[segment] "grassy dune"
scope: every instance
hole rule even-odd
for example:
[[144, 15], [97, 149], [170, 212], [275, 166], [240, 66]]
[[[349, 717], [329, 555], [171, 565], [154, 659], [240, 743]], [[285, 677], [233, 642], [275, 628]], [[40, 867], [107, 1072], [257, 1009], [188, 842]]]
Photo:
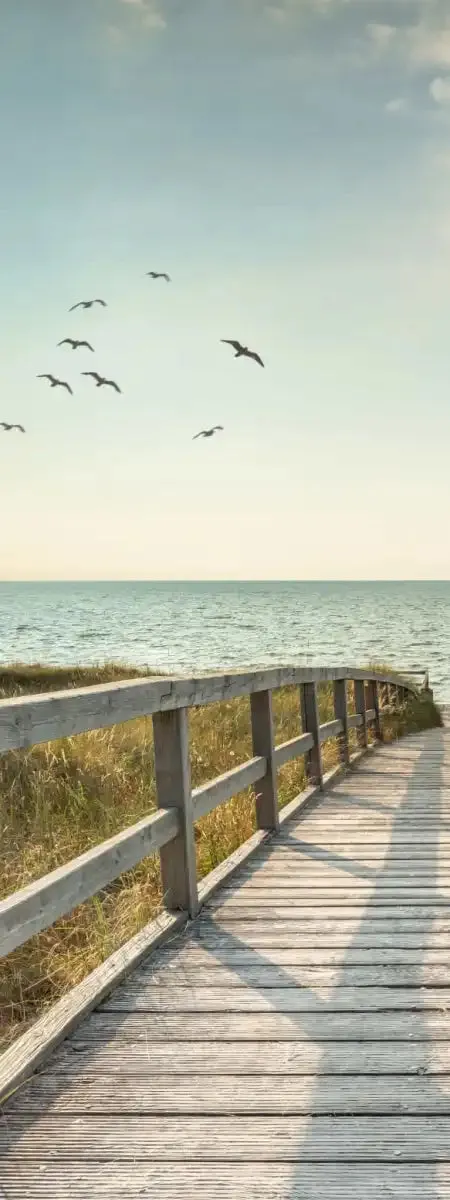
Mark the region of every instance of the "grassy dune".
[[[1, 896], [5, 896], [139, 820], [155, 807], [155, 791], [152, 724], [149, 718], [0, 756], [0, 823], [2, 834]], [[113, 885], [10, 955], [3, 964], [0, 986], [0, 1045], [4, 1047], [48, 1006], [86, 975], [161, 910], [161, 888], [158, 856], [152, 856], [116, 881]], [[195, 787], [251, 756], [250, 711], [248, 697], [192, 711], [190, 719], [192, 780]], [[199, 822], [196, 828], [198, 873], [204, 876], [251, 835], [254, 829], [253, 789], [249, 789]], [[63, 669], [19, 665], [0, 669], [0, 698], [140, 676], [141, 672], [124, 666]], [[438, 711], [430, 701], [413, 700], [401, 715], [386, 717], [384, 731], [387, 739], [441, 723]], [[273, 693], [277, 743], [294, 736], [300, 731], [299, 694], [294, 687]], [[303, 759], [283, 767], [279, 774], [280, 804], [285, 804], [305, 786]], [[332, 689], [328, 684], [318, 690], [321, 722], [333, 717]], [[337, 762], [337, 745], [332, 741], [323, 747], [325, 769]], [[348, 699], [353, 709], [352, 687]]]

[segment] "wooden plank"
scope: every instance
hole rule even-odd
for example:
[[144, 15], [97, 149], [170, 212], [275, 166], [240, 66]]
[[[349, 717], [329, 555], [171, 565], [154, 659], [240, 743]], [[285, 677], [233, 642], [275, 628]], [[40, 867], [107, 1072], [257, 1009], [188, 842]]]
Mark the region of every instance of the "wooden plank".
[[49, 927], [60, 917], [99, 891], [123, 872], [130, 869], [144, 858], [153, 853], [177, 836], [179, 825], [177, 812], [163, 809], [147, 817], [10, 896], [0, 902], [0, 958], [28, 940], [33, 935]]
[[328, 740], [338, 736], [343, 732], [343, 722], [339, 719], [333, 719], [319, 726], [320, 743], [322, 744]]
[[[448, 905], [433, 903], [413, 906], [391, 903], [369, 906], [362, 900], [358, 903], [347, 905], [327, 902], [322, 905], [316, 904], [310, 906], [274, 904], [265, 906], [263, 914], [246, 902], [236, 903], [229, 901], [227, 905], [219, 906], [214, 910], [214, 920], [222, 926], [237, 921], [242, 923], [262, 919], [266, 921], [301, 923], [322, 921], [329, 924], [350, 921], [363, 922], [365, 927], [380, 922], [396, 922], [399, 928], [411, 929], [423, 927], [429, 928], [431, 922], [439, 922], [438, 930], [450, 930], [450, 909]], [[206, 910], [200, 919], [200, 924], [210, 920]]]
[[341, 762], [344, 767], [349, 767], [349, 745], [348, 734], [349, 730], [348, 717], [347, 686], [347, 682], [345, 678], [335, 680], [333, 685], [335, 718], [341, 722], [342, 726], [342, 733], [338, 740], [339, 756]]
[[368, 741], [367, 736], [367, 717], [365, 701], [365, 685], [363, 680], [355, 680], [354, 685], [355, 708], [356, 714], [360, 719], [360, 726], [358, 734], [358, 743], [362, 750], [367, 748]]
[[272, 966], [314, 968], [338, 966], [342, 975], [355, 967], [373, 967], [380, 968], [413, 966], [420, 969], [420, 977], [428, 981], [428, 967], [435, 967], [450, 974], [450, 947], [441, 947], [438, 942], [429, 948], [409, 949], [402, 946], [370, 947], [348, 945], [344, 956], [341, 946], [315, 945], [310, 938], [311, 945], [290, 947], [267, 946], [261, 959], [251, 945], [221, 944], [209, 947], [207, 942], [186, 941], [173, 949], [161, 950], [156, 960], [150, 960], [148, 967], [136, 972], [135, 978], [145, 975], [147, 970], [164, 971], [170, 966], [173, 971], [183, 970], [187, 972], [208, 969], [215, 970], [229, 967], [237, 971], [241, 967], [264, 969]]
[[[176, 1091], [178, 1075], [206, 1074], [279, 1075], [313, 1075], [320, 1081], [322, 1077], [357, 1075], [361, 1078], [396, 1074], [400, 1077], [445, 1076], [435, 1082], [447, 1086], [450, 1073], [450, 1040], [356, 1041], [275, 1040], [242, 1039], [238, 1041], [220, 1039], [220, 1031], [215, 1028], [215, 1035], [204, 1040], [121, 1041], [94, 1042], [90, 1039], [66, 1042], [52, 1059], [51, 1072], [60, 1077], [78, 1073], [91, 1076], [96, 1074], [132, 1077], [172, 1074]], [[38, 1080], [49, 1078], [45, 1073]]]
[[186, 922], [187, 914], [180, 913], [175, 916], [163, 912], [157, 919], [148, 924], [136, 935], [57, 1002], [3, 1053], [0, 1059], [0, 1105], [4, 1102], [6, 1096], [35, 1070], [76, 1026], [142, 959], [158, 947], [166, 938], [175, 934]]
[[[363, 671], [353, 668], [314, 668], [282, 667], [259, 671], [243, 671], [230, 674], [213, 674], [195, 678], [151, 677], [22, 697], [0, 700], [0, 752], [21, 748], [95, 729], [107, 727], [158, 712], [169, 711], [179, 708], [205, 705], [260, 691], [302, 684], [307, 681], [317, 683], [332, 681], [339, 676], [351, 679], [363, 678]], [[379, 674], [380, 680], [392, 677]], [[405, 687], [411, 688], [405, 679]]]
[[[149, 987], [173, 988], [204, 989], [252, 988], [261, 989], [344, 988], [372, 988], [392, 990], [407, 989], [427, 991], [436, 999], [442, 1000], [437, 1006], [441, 1008], [446, 1001], [445, 989], [450, 989], [450, 954], [445, 963], [422, 966], [419, 962], [412, 965], [397, 963], [390, 965], [352, 965], [341, 961], [333, 967], [295, 964], [279, 964], [255, 961], [255, 955], [248, 951], [247, 962], [224, 962], [212, 956], [209, 962], [201, 964], [193, 958], [180, 962], [177, 957], [169, 964], [161, 965], [158, 959], [153, 959], [149, 965], [134, 973], [130, 981], [116, 990], [105, 1004], [111, 1010], [118, 1000], [125, 1002], [128, 997], [141, 997], [146, 1000]], [[171, 997], [166, 991], [166, 1002], [171, 1008]], [[436, 997], [436, 988], [442, 989], [442, 996]], [[408, 998], [405, 1007], [411, 1007]]]
[[72, 1035], [74, 1043], [80, 1038], [82, 1042], [100, 1043], [114, 1039], [118, 1041], [145, 1041], [147, 1047], [159, 1040], [217, 1040], [284, 1040], [347, 1041], [412, 1040], [433, 1041], [437, 1039], [450, 1039], [450, 1013], [430, 1011], [365, 1012], [363, 1019], [360, 1012], [328, 1011], [325, 1002], [322, 1011], [306, 1013], [266, 1012], [222, 1012], [219, 1021], [216, 1012], [181, 1012], [123, 1013], [95, 1012], [85, 1022], [80, 1033], [76, 1029]]
[[400, 906], [403, 912], [405, 905], [412, 910], [410, 915], [414, 917], [414, 912], [417, 906], [431, 905], [450, 906], [450, 888], [442, 886], [437, 895], [436, 884], [428, 887], [415, 887], [412, 882], [399, 888], [385, 887], [375, 890], [373, 884], [357, 887], [352, 884], [347, 888], [326, 888], [322, 885], [288, 886], [283, 887], [246, 885], [237, 890], [229, 888], [221, 890], [220, 895], [207, 905], [207, 911], [214, 911], [219, 908], [227, 913], [236, 907], [253, 908], [261, 908], [286, 905], [293, 909], [305, 907], [339, 906], [343, 907], [363, 905], [366, 909], [395, 906], [395, 911]]
[[309, 782], [320, 787], [323, 783], [323, 771], [321, 749], [319, 720], [316, 683], [312, 682], [305, 682], [300, 689], [303, 732], [312, 734], [313, 746], [306, 756], [306, 774]]
[[312, 1127], [309, 1117], [227, 1116], [138, 1116], [122, 1115], [118, 1118], [89, 1116], [78, 1120], [60, 1115], [57, 1119], [47, 1116], [38, 1117], [31, 1125], [27, 1117], [11, 1114], [7, 1124], [0, 1124], [0, 1151], [12, 1158], [20, 1137], [20, 1158], [58, 1162], [76, 1159], [80, 1161], [159, 1161], [212, 1161], [222, 1159], [234, 1161], [340, 1162], [382, 1162], [387, 1159], [396, 1162], [444, 1162], [448, 1160], [450, 1136], [450, 1118], [446, 1116], [330, 1117], [316, 1116]]
[[219, 776], [210, 783], [192, 790], [192, 800], [194, 821], [198, 820], [221, 804], [227, 801], [256, 782], [263, 779], [267, 771], [267, 759], [261, 756], [256, 756], [240, 766], [235, 767]]
[[306, 753], [313, 748], [314, 743], [312, 735], [308, 732], [284, 742], [275, 747], [274, 755], [277, 768], [279, 768], [286, 763]]
[[155, 769], [158, 807], [165, 809], [172, 808], [178, 817], [178, 835], [171, 843], [161, 848], [161, 871], [164, 902], [169, 911], [185, 910], [192, 918], [196, 915], [199, 908], [193, 810], [190, 771], [188, 719], [187, 709], [179, 709], [172, 712], [156, 713], [153, 718]]
[[359, 729], [363, 724], [363, 716], [357, 712], [353, 714], [349, 713], [347, 719], [348, 729]]
[[299, 922], [293, 923], [267, 922], [259, 921], [244, 925], [235, 923], [227, 929], [218, 927], [215, 933], [198, 931], [198, 939], [214, 951], [223, 946], [241, 945], [255, 948], [276, 947], [285, 948], [330, 947], [376, 948], [387, 947], [420, 948], [424, 949], [437, 947], [441, 950], [450, 950], [450, 933], [434, 929], [430, 922], [418, 929], [409, 925], [400, 928], [391, 922], [364, 924], [360, 922], [327, 923], [325, 927], [322, 922], [310, 923], [306, 926]]
[[[102, 1012], [183, 1013], [291, 1013], [336, 1013], [347, 1012], [352, 1014], [402, 1012], [450, 1012], [450, 988], [421, 987], [419, 979], [414, 987], [372, 987], [320, 986], [320, 992], [306, 986], [296, 987], [262, 987], [180, 986], [176, 984], [169, 987], [159, 984], [140, 985], [136, 988], [133, 984], [116, 991], [102, 1006]], [[448, 1030], [450, 1035], [450, 1015], [448, 1016]]]
[[62, 1079], [60, 1075], [48, 1073], [17, 1092], [8, 1109], [8, 1116], [12, 1113], [87, 1116], [138, 1114], [144, 1116], [155, 1114], [240, 1114], [293, 1115], [297, 1114], [346, 1115], [450, 1115], [449, 1076], [442, 1078], [440, 1088], [432, 1076], [392, 1075], [377, 1076], [339, 1075], [327, 1077], [318, 1087], [316, 1075], [270, 1074], [205, 1074], [180, 1076], [175, 1082], [173, 1074], [155, 1076], [115, 1075], [106, 1078], [99, 1073], [92, 1075], [77, 1072]]
[[203, 1200], [280, 1200], [384, 1200], [410, 1200], [414, 1196], [427, 1200], [450, 1200], [450, 1167], [445, 1163], [382, 1162], [378, 1163], [290, 1163], [258, 1162], [256, 1169], [254, 1163], [219, 1162], [212, 1168], [210, 1163], [192, 1162], [133, 1162], [131, 1170], [129, 1163], [115, 1162], [113, 1172], [106, 1171], [104, 1162], [66, 1162], [56, 1164], [46, 1161], [41, 1172], [38, 1165], [29, 1160], [21, 1160], [19, 1177], [17, 1163], [12, 1159], [5, 1165], [4, 1184], [8, 1200], [62, 1200], [127, 1200], [180, 1200], [181, 1196]]
[[272, 701], [272, 694], [270, 690], [254, 692], [250, 697], [252, 740], [254, 757], [260, 756], [264, 758], [267, 764], [265, 775], [260, 781], [256, 797], [256, 823], [258, 828], [267, 831], [277, 831], [279, 827], [277, 776], [275, 753]]

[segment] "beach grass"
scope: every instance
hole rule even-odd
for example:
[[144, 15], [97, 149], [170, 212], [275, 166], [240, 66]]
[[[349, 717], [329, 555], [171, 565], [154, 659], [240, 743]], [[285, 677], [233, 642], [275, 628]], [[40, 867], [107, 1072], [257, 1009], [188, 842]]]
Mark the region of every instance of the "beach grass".
[[[151, 717], [0, 756], [0, 825], [2, 832], [2, 861], [0, 877], [0, 896], [4, 897], [141, 819], [155, 807], [155, 782]], [[4, 1047], [50, 1005], [157, 915], [163, 905], [158, 855], [148, 858], [89, 901], [11, 954], [3, 961], [0, 985], [0, 1046]], [[248, 696], [190, 712], [190, 749], [193, 786], [198, 786], [251, 757], [250, 707]], [[199, 878], [203, 877], [247, 839], [255, 829], [253, 789], [248, 789], [198, 822], [195, 829]], [[19, 664], [0, 669], [0, 698], [106, 682], [149, 674], [123, 665], [63, 668]], [[430, 698], [412, 698], [403, 711], [382, 718], [385, 740], [440, 724], [440, 714]], [[276, 742], [281, 742], [300, 733], [299, 689], [285, 688], [273, 693]], [[282, 805], [295, 797], [306, 784], [303, 758], [285, 765], [279, 772], [279, 798]], [[320, 721], [333, 719], [332, 684], [319, 687]], [[331, 740], [323, 746], [324, 768], [328, 771], [337, 761], [337, 743]], [[349, 708], [353, 708], [353, 688], [349, 684]]]

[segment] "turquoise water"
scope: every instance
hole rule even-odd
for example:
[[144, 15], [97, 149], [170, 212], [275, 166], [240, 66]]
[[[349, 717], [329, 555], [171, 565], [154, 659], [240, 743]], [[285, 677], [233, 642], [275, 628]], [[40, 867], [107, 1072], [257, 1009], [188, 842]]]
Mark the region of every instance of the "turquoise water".
[[2, 661], [91, 664], [108, 660], [120, 660], [160, 670], [190, 672], [284, 663], [315, 664], [386, 662], [404, 668], [428, 666], [437, 698], [450, 702], [450, 582], [287, 582], [215, 583], [79, 582], [75, 583], [0, 583], [0, 657]]

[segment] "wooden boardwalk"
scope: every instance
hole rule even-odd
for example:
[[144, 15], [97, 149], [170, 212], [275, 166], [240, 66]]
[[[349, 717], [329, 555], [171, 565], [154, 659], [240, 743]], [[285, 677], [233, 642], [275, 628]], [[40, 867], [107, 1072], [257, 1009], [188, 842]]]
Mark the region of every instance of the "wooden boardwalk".
[[289, 823], [204, 907], [197, 919], [134, 972], [55, 1052], [44, 1069], [6, 1104], [0, 1124], [0, 1195], [8, 1200], [125, 1200], [198, 1198], [220, 1200], [409, 1200], [415, 1194], [423, 1200], [450, 1197], [450, 731], [437, 729], [376, 750], [300, 818]]

